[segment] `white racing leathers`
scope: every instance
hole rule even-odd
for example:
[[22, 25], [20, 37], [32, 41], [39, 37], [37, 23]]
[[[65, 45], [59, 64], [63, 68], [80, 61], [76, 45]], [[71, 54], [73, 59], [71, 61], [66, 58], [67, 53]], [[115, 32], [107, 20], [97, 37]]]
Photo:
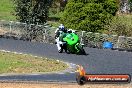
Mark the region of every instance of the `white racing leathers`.
[[55, 39], [58, 51], [62, 50], [61, 49], [61, 46], [59, 46], [63, 43], [60, 41], [59, 42], [59, 37]]
[[[64, 46], [64, 45], [67, 43], [59, 40], [61, 39], [59, 39], [61, 34], [63, 34], [63, 31], [59, 31], [58, 27], [55, 32], [55, 39], [57, 47], [59, 53], [63, 52]], [[65, 50], [66, 52], [66, 49]]]
[[57, 47], [58, 51], [62, 50], [61, 49], [61, 45], [60, 47], [61, 41], [59, 41], [59, 38], [60, 32], [58, 27], [55, 31], [55, 40]]
[[59, 29], [57, 28], [55, 32], [55, 40], [57, 47], [58, 51], [62, 50], [61, 49], [59, 38], [58, 31], [59, 33]]
[[59, 37], [55, 39], [58, 51], [59, 52], [64, 51], [62, 50], [64, 45], [65, 44], [67, 43], [65, 42], [59, 41]]

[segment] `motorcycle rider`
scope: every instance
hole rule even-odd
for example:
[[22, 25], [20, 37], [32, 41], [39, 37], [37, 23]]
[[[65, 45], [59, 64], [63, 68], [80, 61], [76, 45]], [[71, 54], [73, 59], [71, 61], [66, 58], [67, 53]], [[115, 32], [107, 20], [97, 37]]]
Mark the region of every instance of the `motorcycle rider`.
[[[62, 45], [65, 44], [67, 43], [63, 41], [63, 38], [66, 36], [67, 30], [64, 26], [63, 24], [59, 24], [61, 25], [56, 29], [55, 34], [55, 38], [58, 51], [59, 52], [63, 51], [61, 48], [61, 43]], [[65, 52], [67, 52], [67, 49], [65, 47]]]
[[55, 34], [55, 39], [57, 39], [62, 32], [67, 33], [67, 31], [63, 24], [59, 24], [61, 25], [56, 29]]

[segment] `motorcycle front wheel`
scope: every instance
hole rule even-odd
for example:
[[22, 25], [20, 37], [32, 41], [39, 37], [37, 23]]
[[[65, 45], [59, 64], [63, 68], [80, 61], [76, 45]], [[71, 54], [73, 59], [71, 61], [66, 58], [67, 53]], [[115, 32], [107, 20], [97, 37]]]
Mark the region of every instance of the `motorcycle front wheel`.
[[79, 44], [77, 47], [79, 51], [77, 54], [81, 54], [86, 55], [86, 53], [82, 46]]

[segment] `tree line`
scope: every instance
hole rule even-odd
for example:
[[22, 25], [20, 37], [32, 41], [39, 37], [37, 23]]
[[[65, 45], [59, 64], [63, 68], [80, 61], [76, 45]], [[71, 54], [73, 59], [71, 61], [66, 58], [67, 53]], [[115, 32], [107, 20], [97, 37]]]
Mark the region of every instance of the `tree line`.
[[[102, 30], [105, 30], [105, 25], [108, 25], [111, 21], [111, 20], [116, 14], [119, 9], [120, 1], [121, 0], [14, 0], [16, 5], [15, 8], [17, 19], [21, 22], [37, 24], [37, 23], [42, 24], [46, 23], [48, 18], [49, 9], [53, 3], [61, 3], [62, 10], [63, 12], [62, 17], [61, 17], [59, 22], [64, 24], [67, 28], [72, 28], [72, 29], [88, 31], [95, 32]], [[130, 1], [132, 0], [128, 0]]]

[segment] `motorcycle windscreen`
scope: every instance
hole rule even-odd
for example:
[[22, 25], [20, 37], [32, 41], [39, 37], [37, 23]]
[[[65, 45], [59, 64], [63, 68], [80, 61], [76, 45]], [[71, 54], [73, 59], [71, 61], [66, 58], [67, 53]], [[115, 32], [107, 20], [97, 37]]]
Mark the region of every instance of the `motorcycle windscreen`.
[[76, 44], [79, 40], [79, 39], [78, 35], [74, 34], [75, 33], [71, 33], [69, 34], [64, 38], [62, 39], [65, 41], [70, 45], [72, 45]]

